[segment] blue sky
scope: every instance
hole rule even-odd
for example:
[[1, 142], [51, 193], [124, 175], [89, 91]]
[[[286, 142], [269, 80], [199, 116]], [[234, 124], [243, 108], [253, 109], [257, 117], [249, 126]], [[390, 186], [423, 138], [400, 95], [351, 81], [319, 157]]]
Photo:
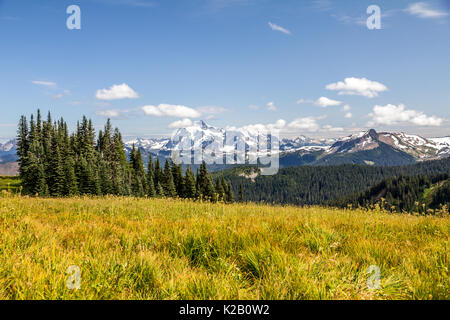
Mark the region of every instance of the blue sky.
[[[259, 124], [279, 126], [283, 135], [340, 136], [372, 127], [378, 130], [404, 131], [429, 136], [450, 135], [450, 1], [366, 1], [342, 0], [338, 1], [250, 0], [82, 0], [78, 1], [52, 0], [0, 0], [0, 140], [15, 136], [16, 124], [21, 114], [29, 115], [39, 107], [45, 114], [49, 109], [54, 116], [63, 117], [73, 126], [84, 113], [101, 127], [109, 115], [126, 137], [152, 137], [170, 134], [174, 128], [202, 119], [218, 127]], [[81, 30], [69, 30], [66, 26], [66, 8], [74, 4], [81, 8]], [[366, 25], [367, 6], [377, 4], [381, 10], [381, 30], [369, 30]]]

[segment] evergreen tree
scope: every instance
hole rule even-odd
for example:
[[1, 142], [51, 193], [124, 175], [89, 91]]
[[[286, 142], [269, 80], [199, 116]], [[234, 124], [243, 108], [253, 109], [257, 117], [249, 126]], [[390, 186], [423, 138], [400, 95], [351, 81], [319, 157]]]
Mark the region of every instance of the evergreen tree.
[[64, 180], [64, 195], [69, 196], [77, 195], [78, 193], [78, 189], [76, 177], [75, 172], [75, 164], [73, 159], [70, 155], [66, 157], [66, 158], [64, 166], [65, 182]]
[[[25, 116], [22, 116], [19, 123], [18, 127], [17, 144], [17, 150], [19, 169], [19, 174], [20, 178], [23, 182], [27, 181], [27, 176], [26, 176], [29, 164], [28, 161], [28, 157], [29, 143], [28, 138], [29, 134], [27, 121]], [[30, 190], [25, 190], [26, 194]]]
[[147, 181], [148, 190], [147, 195], [150, 197], [155, 197], [156, 195], [156, 191], [153, 181], [153, 179], [151, 179]]
[[225, 201], [225, 193], [224, 188], [222, 184], [222, 180], [221, 178], [217, 178], [216, 180], [216, 184], [215, 189], [217, 196], [217, 200], [220, 201]]
[[162, 186], [164, 191], [164, 195], [167, 197], [175, 197], [177, 196], [176, 189], [174, 184], [172, 172], [170, 164], [168, 159], [166, 159], [165, 164], [163, 178], [163, 184]]
[[209, 174], [207, 168], [205, 161], [203, 161], [200, 167], [200, 169], [197, 177], [198, 181], [198, 186], [199, 192], [202, 198], [206, 200], [215, 201], [216, 197], [214, 186], [212, 179]]
[[173, 161], [171, 169], [174, 183], [176, 191], [176, 194], [180, 197], [184, 197], [184, 180], [182, 166], [181, 164], [175, 164]]
[[231, 183], [228, 183], [226, 188], [226, 202], [229, 203], [233, 203], [234, 201], [234, 195], [232, 189]]
[[160, 185], [159, 181], [156, 187], [156, 193], [158, 197], [165, 197], [164, 190], [161, 184]]
[[243, 187], [243, 185], [241, 181], [239, 188], [239, 202], [242, 202], [240, 203], [244, 202]]
[[57, 197], [64, 195], [65, 172], [64, 171], [61, 152], [58, 143], [55, 142], [53, 147], [54, 153], [53, 151], [52, 170], [52, 175], [50, 178], [51, 183], [49, 184], [50, 194]]
[[149, 160], [147, 174], [147, 186], [148, 190], [147, 195], [150, 197], [155, 197], [156, 195], [156, 190], [154, 182], [154, 176], [153, 159], [151, 154], [149, 157]]
[[198, 170], [196, 177], [189, 166], [184, 177], [182, 165], [171, 163], [167, 158], [163, 169], [157, 157], [155, 165], [151, 156], [148, 167], [148, 172], [145, 171], [141, 151], [133, 146], [130, 155], [129, 162], [126, 156], [120, 132], [117, 128], [113, 131], [111, 122], [108, 118], [103, 130], [99, 131], [97, 139], [92, 121], [84, 116], [77, 124], [76, 130], [73, 134], [69, 135], [68, 127], [63, 118], [53, 122], [49, 112], [46, 121], [42, 121], [40, 110], [37, 110], [36, 121], [32, 114], [28, 125], [26, 117], [22, 116], [19, 122], [17, 136], [17, 151], [20, 166], [19, 171], [22, 182], [23, 192], [27, 194], [44, 196], [99, 195], [106, 195], [110, 194], [123, 195], [198, 198], [201, 194], [204, 199], [215, 201], [217, 197], [221, 200], [226, 198], [225, 183], [223, 179], [216, 180], [216, 188], [204, 162]]
[[196, 180], [191, 168], [190, 164], [187, 168], [185, 175], [184, 184], [184, 189], [183, 193], [184, 197], [191, 199], [195, 199], [197, 196]]

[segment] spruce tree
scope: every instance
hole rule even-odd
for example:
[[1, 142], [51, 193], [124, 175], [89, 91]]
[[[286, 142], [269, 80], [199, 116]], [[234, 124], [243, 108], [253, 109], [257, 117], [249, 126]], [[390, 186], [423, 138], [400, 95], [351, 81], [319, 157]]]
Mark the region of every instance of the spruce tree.
[[155, 186], [156, 186], [163, 183], [162, 178], [163, 175], [161, 167], [159, 158], [157, 156], [156, 160], [154, 174], [154, 182]]
[[166, 159], [165, 164], [163, 178], [163, 184], [162, 186], [164, 191], [164, 195], [167, 197], [175, 197], [177, 196], [176, 189], [174, 184], [172, 172], [170, 164], [168, 159]]
[[222, 183], [221, 178], [217, 178], [216, 180], [216, 184], [215, 189], [217, 196], [217, 200], [220, 201], [225, 201], [225, 192]]
[[151, 154], [150, 153], [149, 160], [147, 174], [147, 183], [148, 193], [147, 193], [149, 197], [155, 197], [156, 195], [156, 191], [154, 181], [154, 176], [153, 159]]
[[177, 195], [180, 197], [184, 197], [183, 193], [184, 189], [184, 180], [182, 166], [181, 164], [175, 164], [173, 161], [171, 169], [174, 183]]
[[203, 161], [200, 167], [200, 170], [197, 177], [198, 181], [198, 188], [202, 198], [206, 200], [214, 201], [216, 199], [214, 185], [212, 179], [209, 174], [207, 168], [205, 161]]
[[25, 116], [22, 116], [19, 123], [18, 127], [17, 144], [17, 150], [19, 169], [19, 174], [20, 178], [24, 183], [27, 179], [26, 173], [28, 168], [28, 153], [29, 147], [28, 134], [29, 136], [28, 128], [28, 124]]
[[78, 189], [76, 177], [75, 172], [75, 164], [73, 159], [71, 155], [70, 155], [66, 157], [66, 158], [64, 166], [65, 182], [64, 180], [64, 195], [69, 196], [77, 195], [78, 193]]
[[228, 203], [233, 203], [234, 201], [234, 195], [232, 189], [231, 183], [228, 183], [227, 188], [226, 195], [226, 199]]
[[242, 202], [240, 203], [244, 202], [243, 187], [243, 185], [241, 181], [239, 188], [239, 202]]
[[193, 173], [190, 164], [187, 169], [185, 174], [184, 185], [184, 189], [183, 193], [184, 197], [191, 199], [193, 199], [197, 197], [196, 179]]
[[156, 187], [156, 193], [158, 197], [165, 197], [164, 190], [161, 184], [160, 185], [159, 181]]

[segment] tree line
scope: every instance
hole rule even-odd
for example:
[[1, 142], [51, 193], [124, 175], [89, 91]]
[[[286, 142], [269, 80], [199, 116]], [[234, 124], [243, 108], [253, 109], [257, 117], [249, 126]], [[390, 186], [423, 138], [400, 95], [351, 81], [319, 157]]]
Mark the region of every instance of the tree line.
[[445, 206], [450, 207], [450, 182], [448, 174], [440, 174], [431, 177], [422, 175], [416, 176], [406, 176], [392, 177], [385, 179], [379, 183], [365, 191], [336, 201], [333, 204], [340, 207], [346, 207], [351, 204], [354, 207], [369, 207], [378, 204], [384, 209], [394, 212], [410, 212], [427, 213], [429, 209], [435, 210]]
[[254, 179], [244, 178], [258, 168], [242, 167], [226, 170], [219, 173], [232, 183], [235, 195], [242, 184], [245, 201], [281, 204], [308, 205], [326, 205], [339, 199], [345, 198], [366, 190], [371, 187], [390, 177], [409, 176], [426, 176], [431, 177], [441, 174], [450, 174], [450, 157], [442, 160], [422, 162], [410, 165], [386, 167], [350, 164], [327, 166], [300, 166], [280, 169], [278, 174], [271, 176], [259, 176]]
[[[55, 197], [81, 195], [111, 195], [145, 197], [158, 197], [199, 199], [229, 203], [234, 202], [233, 189], [230, 182], [219, 176], [213, 181], [204, 162], [194, 173], [189, 165], [184, 173], [182, 166], [166, 159], [163, 167], [158, 157], [155, 162], [151, 156], [146, 171], [140, 149], [133, 147], [128, 158], [125, 152], [121, 134], [118, 128], [113, 129], [109, 118], [101, 131], [96, 135], [93, 123], [84, 116], [77, 124], [76, 131], [70, 135], [66, 121], [62, 118], [53, 122], [49, 111], [46, 121], [42, 119], [38, 109], [36, 117], [32, 114], [29, 123], [23, 115], [18, 125], [17, 148], [20, 176], [23, 194]], [[241, 190], [239, 200], [243, 200]]]

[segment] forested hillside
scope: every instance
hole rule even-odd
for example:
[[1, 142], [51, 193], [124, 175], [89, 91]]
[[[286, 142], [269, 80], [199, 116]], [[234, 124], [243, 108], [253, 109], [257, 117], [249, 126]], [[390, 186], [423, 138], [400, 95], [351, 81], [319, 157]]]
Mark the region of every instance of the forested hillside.
[[349, 205], [367, 207], [377, 204], [390, 211], [397, 212], [413, 212], [425, 213], [431, 210], [441, 209], [443, 205], [450, 206], [450, 182], [448, 174], [441, 174], [433, 177], [422, 176], [407, 176], [393, 177], [385, 179], [381, 182], [365, 191], [349, 197], [344, 198], [332, 203], [341, 207], [345, 207]]
[[[441, 160], [424, 162], [412, 165], [388, 167], [379, 167], [359, 165], [319, 166], [306, 166], [281, 169], [277, 175], [271, 176], [258, 176], [252, 179], [248, 178], [254, 168], [235, 168], [215, 174], [222, 175], [232, 182], [234, 193], [238, 193], [240, 184], [243, 184], [243, 196], [246, 201], [263, 201], [269, 203], [279, 203], [305, 205], [324, 204], [332, 200], [336, 200], [365, 190], [390, 177], [423, 175], [430, 176], [441, 174], [450, 174], [450, 158]], [[243, 176], [247, 173], [247, 178]]]

